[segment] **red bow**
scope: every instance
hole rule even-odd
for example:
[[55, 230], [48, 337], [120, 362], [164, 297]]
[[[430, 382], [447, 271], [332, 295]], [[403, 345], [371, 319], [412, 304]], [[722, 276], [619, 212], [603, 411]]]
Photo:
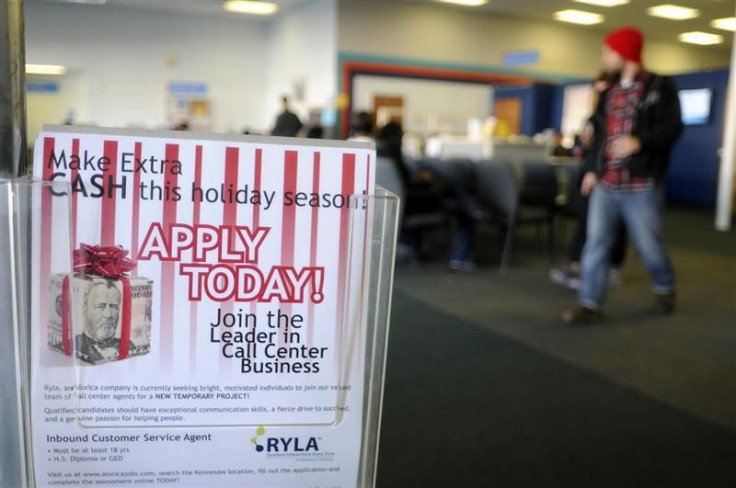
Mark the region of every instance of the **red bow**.
[[90, 274], [111, 279], [117, 279], [136, 267], [135, 262], [126, 257], [129, 252], [121, 247], [117, 246], [94, 246], [82, 243], [79, 249], [73, 252], [74, 269], [75, 273]]

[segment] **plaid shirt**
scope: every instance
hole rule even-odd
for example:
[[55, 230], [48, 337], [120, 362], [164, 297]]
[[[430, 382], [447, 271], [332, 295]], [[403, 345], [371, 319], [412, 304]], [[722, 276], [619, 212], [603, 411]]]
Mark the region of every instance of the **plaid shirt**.
[[[611, 87], [607, 95], [605, 108], [607, 128], [607, 144], [608, 148], [617, 139], [621, 137], [631, 135], [635, 118], [644, 98], [646, 73], [641, 72], [629, 87], [623, 87], [620, 82]], [[628, 166], [629, 158], [621, 158], [615, 156], [608, 150], [606, 156], [606, 169], [603, 174], [601, 181], [604, 187], [612, 191], [622, 192], [633, 191], [641, 191], [651, 189], [654, 185], [654, 178], [645, 178], [631, 177]]]

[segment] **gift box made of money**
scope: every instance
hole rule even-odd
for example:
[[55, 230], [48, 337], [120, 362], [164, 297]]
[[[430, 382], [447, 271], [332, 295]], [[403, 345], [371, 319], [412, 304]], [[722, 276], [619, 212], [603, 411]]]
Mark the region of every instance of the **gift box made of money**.
[[[59, 274], [51, 275], [49, 282], [50, 311], [47, 327], [49, 348], [70, 356], [74, 350], [77, 358], [93, 365], [124, 359], [149, 353], [151, 346], [151, 316], [153, 281], [142, 277], [129, 277], [124, 274], [134, 268], [135, 264], [127, 257], [127, 251], [117, 246], [93, 246], [82, 244], [81, 248], [74, 252], [74, 276]], [[72, 320], [76, 322], [72, 331]]]

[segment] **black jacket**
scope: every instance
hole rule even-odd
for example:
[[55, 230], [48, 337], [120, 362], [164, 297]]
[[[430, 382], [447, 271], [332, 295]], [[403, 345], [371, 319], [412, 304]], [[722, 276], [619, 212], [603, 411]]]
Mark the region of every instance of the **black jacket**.
[[295, 137], [303, 127], [302, 123], [296, 114], [288, 110], [284, 110], [281, 114], [278, 115], [275, 125], [270, 135], [276, 136]]
[[[645, 88], [643, 99], [633, 124], [632, 135], [640, 139], [642, 147], [641, 151], [631, 156], [626, 162], [631, 177], [652, 177], [658, 182], [663, 179], [668, 165], [671, 148], [681, 133], [683, 126], [681, 119], [679, 99], [677, 89], [671, 79], [650, 73], [643, 73]], [[601, 94], [596, 111], [591, 118], [594, 130], [594, 138], [591, 148], [586, 154], [583, 162], [585, 172], [595, 172], [601, 177], [606, 168], [607, 129], [605, 108], [609, 90]], [[617, 78], [613, 83], [619, 83]]]

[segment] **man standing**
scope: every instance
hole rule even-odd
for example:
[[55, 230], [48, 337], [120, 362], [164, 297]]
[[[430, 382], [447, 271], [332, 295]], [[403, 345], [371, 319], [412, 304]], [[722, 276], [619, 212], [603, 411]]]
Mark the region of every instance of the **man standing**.
[[283, 111], [278, 116], [274, 127], [270, 135], [276, 136], [295, 137], [302, 128], [302, 123], [296, 114], [290, 110], [288, 97], [284, 96], [281, 98]]
[[657, 311], [670, 314], [675, 308], [675, 278], [673, 269], [663, 241], [660, 211], [663, 199], [662, 186], [671, 148], [682, 130], [677, 90], [670, 80], [644, 70], [641, 61], [643, 42], [642, 34], [635, 28], [626, 27], [613, 31], [606, 36], [602, 50], [602, 62], [606, 70], [614, 76], [612, 86], [601, 95], [594, 117], [596, 130], [592, 147], [584, 161], [585, 174], [581, 186], [581, 194], [590, 195], [587, 237], [582, 259], [582, 281], [578, 296], [578, 307], [563, 314], [563, 321], [574, 324], [591, 324], [600, 318], [607, 288], [609, 254], [617, 233], [618, 222], [623, 221], [653, 282]]
[[111, 281], [96, 281], [88, 290], [84, 300], [83, 310], [84, 320], [84, 332], [75, 337], [75, 347], [77, 356], [84, 361], [94, 364], [115, 360], [119, 356], [120, 339], [115, 336], [120, 312], [121, 294]]

